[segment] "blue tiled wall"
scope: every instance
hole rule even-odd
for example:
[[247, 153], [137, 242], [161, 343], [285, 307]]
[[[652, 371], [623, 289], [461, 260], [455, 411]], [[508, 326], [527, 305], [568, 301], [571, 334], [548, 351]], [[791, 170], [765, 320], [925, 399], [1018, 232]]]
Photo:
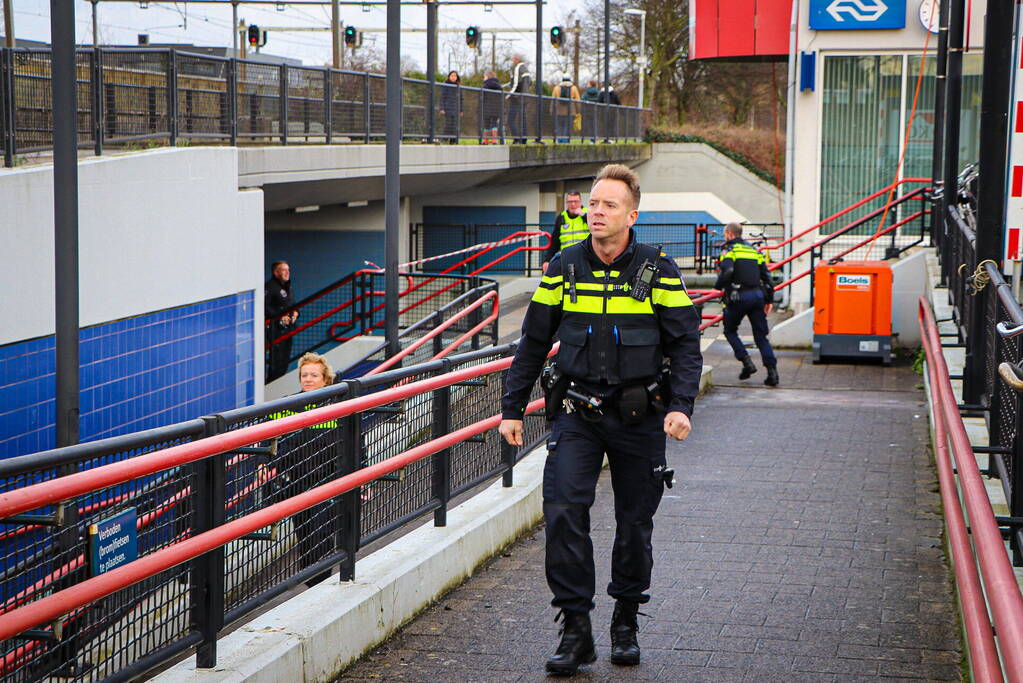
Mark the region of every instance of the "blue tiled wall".
[[[253, 323], [254, 295], [251, 291], [86, 328], [80, 332], [80, 440], [88, 441], [161, 426], [253, 403], [254, 392]], [[0, 346], [0, 459], [44, 450], [55, 447], [55, 337], [48, 337]]]

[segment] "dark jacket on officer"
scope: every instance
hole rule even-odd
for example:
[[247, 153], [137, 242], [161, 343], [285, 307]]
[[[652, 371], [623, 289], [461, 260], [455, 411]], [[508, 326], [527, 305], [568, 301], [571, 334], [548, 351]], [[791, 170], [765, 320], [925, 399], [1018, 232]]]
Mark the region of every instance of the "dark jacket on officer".
[[725, 242], [719, 261], [720, 270], [715, 287], [727, 295], [735, 291], [748, 291], [760, 288], [764, 291], [766, 303], [772, 303], [774, 291], [765, 255], [740, 238], [734, 238]]
[[[556, 336], [562, 341], [557, 360], [561, 372], [601, 392], [655, 378], [662, 366], [662, 356], [670, 359], [670, 395], [666, 409], [691, 415], [698, 388], [703, 360], [699, 343], [699, 316], [687, 294], [676, 264], [647, 245], [638, 245], [633, 229], [627, 249], [608, 267], [594, 253], [589, 239], [565, 249], [549, 263], [548, 269], [532, 299], [523, 322], [523, 334], [507, 379], [501, 410], [505, 419], [521, 419], [532, 388]], [[656, 261], [657, 272], [650, 297], [640, 302], [630, 295], [632, 282], [647, 253]], [[575, 265], [575, 301], [570, 294], [570, 265]]]

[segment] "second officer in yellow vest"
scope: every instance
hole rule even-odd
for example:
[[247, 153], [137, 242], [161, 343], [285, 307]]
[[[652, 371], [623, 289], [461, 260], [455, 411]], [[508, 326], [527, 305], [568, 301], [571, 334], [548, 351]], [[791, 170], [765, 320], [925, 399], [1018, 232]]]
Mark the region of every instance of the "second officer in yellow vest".
[[556, 335], [562, 342], [552, 370], [543, 371], [549, 418], [554, 417], [544, 474], [543, 507], [546, 524], [546, 577], [553, 596], [552, 605], [561, 610], [564, 619], [561, 643], [545, 665], [550, 674], [569, 675], [596, 657], [589, 615], [594, 606], [595, 572], [589, 513], [605, 452], [608, 458], [615, 500], [616, 533], [611, 556], [611, 579], [606, 591], [616, 602], [611, 624], [611, 662], [631, 666], [640, 663], [636, 615], [640, 605], [650, 600], [653, 516], [673, 474], [666, 462], [666, 434], [681, 441], [687, 437], [702, 366], [698, 329], [699, 317], [686, 292], [677, 266], [654, 247], [638, 243], [632, 227], [637, 218], [640, 193], [637, 175], [625, 165], [604, 166], [594, 182], [589, 201], [589, 238], [568, 248], [553, 259], [527, 310], [516, 355], [508, 373], [502, 409], [501, 435], [512, 445], [523, 445], [523, 412]]
[[557, 216], [547, 249], [544, 254], [542, 268], [545, 273], [549, 263], [556, 255], [569, 246], [584, 241], [589, 235], [589, 228], [587, 222], [587, 209], [583, 207], [580, 192], [575, 191], [567, 193], [565, 201], [565, 209]]

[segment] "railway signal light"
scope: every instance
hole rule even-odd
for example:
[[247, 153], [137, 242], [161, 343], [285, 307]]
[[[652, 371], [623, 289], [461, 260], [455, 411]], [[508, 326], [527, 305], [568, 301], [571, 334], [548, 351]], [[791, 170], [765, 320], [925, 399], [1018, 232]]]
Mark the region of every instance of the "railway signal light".
[[474, 49], [479, 47], [480, 41], [480, 34], [478, 26], [469, 26], [465, 32], [465, 37], [467, 46]]
[[559, 49], [564, 43], [564, 32], [561, 26], [553, 26], [550, 30], [550, 41], [552, 46]]

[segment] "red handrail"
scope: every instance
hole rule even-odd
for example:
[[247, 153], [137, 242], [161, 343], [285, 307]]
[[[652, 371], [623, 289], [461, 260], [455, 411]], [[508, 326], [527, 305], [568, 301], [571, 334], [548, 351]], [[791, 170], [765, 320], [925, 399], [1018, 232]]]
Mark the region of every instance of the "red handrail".
[[[951, 450], [959, 476], [958, 482], [967, 516], [970, 521], [970, 532], [999, 643], [1007, 679], [1013, 683], [1023, 682], [1023, 599], [983, 481], [974, 456], [973, 448], [960, 415], [946, 363], [942, 354], [935, 319], [926, 299], [920, 296], [918, 314], [928, 365], [934, 365], [932, 391], [936, 417], [944, 421], [951, 443]], [[982, 656], [983, 629], [974, 628], [977, 647]], [[997, 664], [989, 655], [985, 655], [986, 669]], [[949, 493], [955, 496], [953, 508], [958, 502], [953, 483]], [[985, 614], [987, 609], [977, 605], [974, 609], [979, 614]], [[974, 561], [971, 552], [968, 561]], [[994, 676], [987, 680], [1000, 680]]]
[[904, 178], [894, 183], [890, 184], [859, 201], [837, 212], [797, 234], [790, 237], [775, 245], [766, 245], [760, 249], [764, 251], [776, 249], [780, 248], [790, 243], [844, 215], [903, 184], [908, 183], [931, 183], [931, 178]]
[[938, 388], [942, 381], [937, 372], [937, 363], [931, 358], [935, 354], [932, 331], [921, 313], [920, 320], [921, 333], [928, 360], [927, 369], [934, 408], [934, 423], [936, 448], [935, 457], [946, 524], [959, 597], [962, 608], [964, 626], [974, 678], [979, 681], [1002, 681], [1001, 669], [979, 577], [959, 497], [948, 446], [948, 433], [945, 414], [938, 403], [944, 395]]
[[[364, 375], [367, 376], [373, 375], [388, 369], [446, 330], [474, 310], [480, 307], [487, 301], [491, 301], [491, 313], [479, 324], [466, 334], [470, 337], [498, 317], [499, 311], [498, 292], [490, 291], [466, 307], [421, 338], [371, 370]], [[462, 335], [459, 339], [430, 360], [435, 360], [444, 356], [452, 349], [465, 342], [466, 335]]]
[[[35, 626], [52, 620], [140, 581], [185, 562], [299, 512], [336, 497], [405, 467], [417, 461], [498, 426], [502, 417], [498, 414], [435, 439], [380, 462], [234, 520], [67, 588], [0, 616], [0, 640], [7, 639]], [[528, 403], [525, 413], [532, 413], [544, 407], [543, 398]], [[330, 408], [339, 408], [344, 403], [310, 411], [306, 415]], [[265, 425], [281, 424], [290, 421], [289, 416]], [[465, 372], [457, 371], [438, 379], [444, 380]], [[401, 388], [379, 393], [404, 393]], [[182, 446], [198, 447], [202, 440]], [[512, 358], [495, 362], [509, 365]], [[404, 389], [415, 387], [423, 382], [408, 384]], [[492, 364], [486, 364], [470, 369], [475, 371]], [[387, 403], [396, 399], [391, 396]]]
[[[418, 283], [413, 282], [409, 276], [409, 287], [399, 293], [399, 299], [435, 280], [438, 276], [447, 274], [493, 250], [525, 238], [546, 236], [549, 244], [550, 235], [543, 231], [516, 231], [494, 242], [486, 243], [488, 246], [441, 271], [441, 272]], [[267, 344], [268, 346], [290, 338], [313, 325], [349, 307], [366, 296], [383, 296], [383, 292], [375, 292], [360, 294], [298, 326]], [[307, 305], [330, 293], [342, 285], [361, 275], [383, 273], [384, 269], [374, 268], [365, 268], [357, 271], [335, 284], [306, 300], [303, 305]], [[546, 245], [524, 246], [517, 247], [501, 257], [469, 273], [466, 277], [476, 275], [520, 252], [546, 249]], [[404, 313], [415, 308], [454, 286], [455, 282], [415, 303], [400, 312]], [[398, 269], [424, 261], [422, 259], [400, 265]], [[383, 304], [371, 309], [370, 314], [383, 308]], [[337, 339], [333, 330], [337, 323], [331, 329], [330, 335]], [[370, 327], [371, 330], [384, 324], [379, 323]], [[441, 258], [449, 255], [440, 255], [432, 258]], [[353, 337], [345, 337], [338, 340], [346, 340]], [[407, 277], [411, 274], [402, 272]], [[459, 250], [456, 254], [466, 250]]]

